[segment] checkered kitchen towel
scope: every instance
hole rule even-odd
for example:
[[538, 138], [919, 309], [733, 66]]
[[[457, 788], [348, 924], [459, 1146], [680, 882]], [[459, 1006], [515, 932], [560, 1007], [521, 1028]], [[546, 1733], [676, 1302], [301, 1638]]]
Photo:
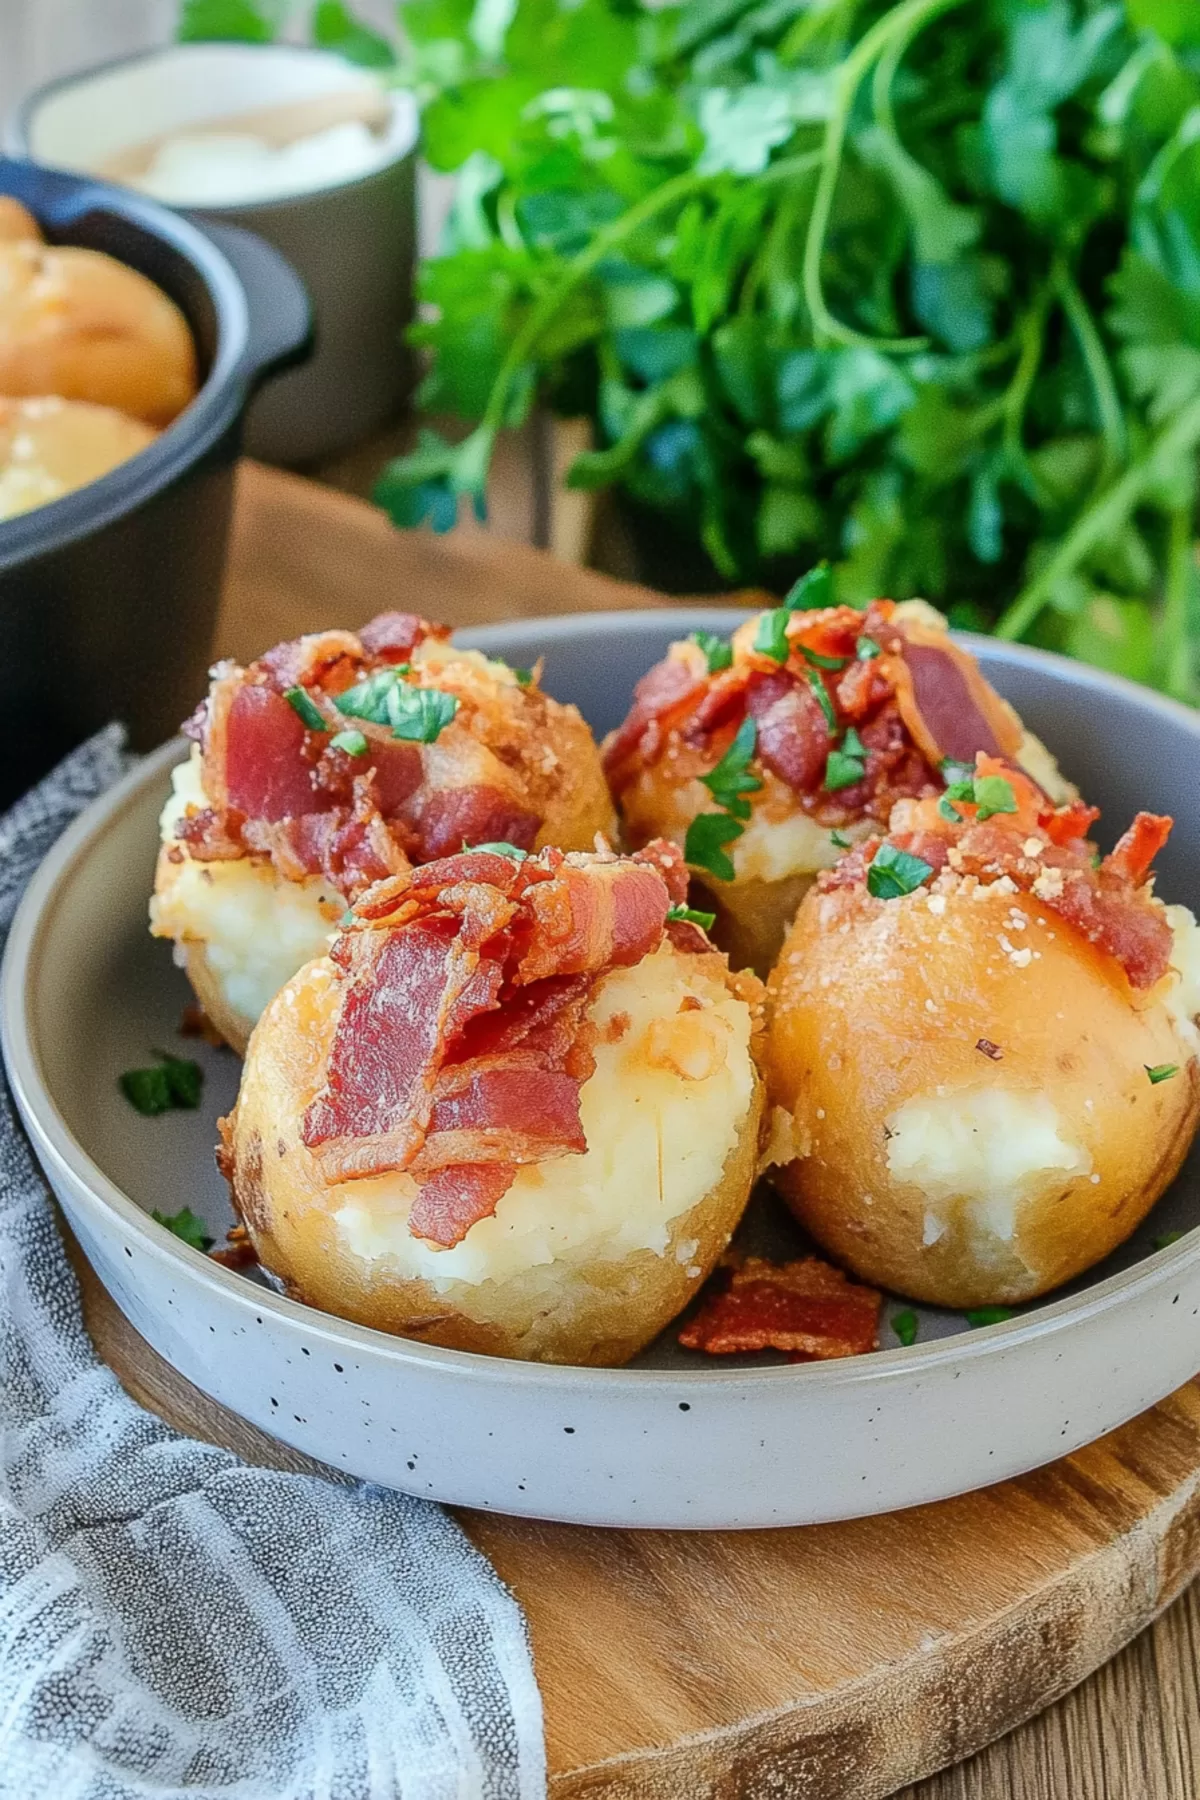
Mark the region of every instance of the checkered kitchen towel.
[[[522, 1615], [494, 1572], [440, 1507], [376, 1489], [247, 1467], [229, 1453], [182, 1437], [135, 1405], [96, 1357], [81, 1322], [78, 1290], [57, 1232], [49, 1196], [4, 1089], [0, 1093], [0, 1797], [5, 1800], [475, 1800], [535, 1800], [545, 1789], [541, 1712]], [[82, 747], [0, 822], [0, 936], [40, 858], [75, 815], [123, 771], [121, 736], [113, 727]]]

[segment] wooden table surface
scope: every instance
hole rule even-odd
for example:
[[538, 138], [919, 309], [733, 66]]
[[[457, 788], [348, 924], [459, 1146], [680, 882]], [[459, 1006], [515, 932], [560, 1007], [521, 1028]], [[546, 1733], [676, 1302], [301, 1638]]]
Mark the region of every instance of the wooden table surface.
[[[1200, 1800], [1200, 1596], [1193, 1586], [1142, 1637], [1062, 1701], [965, 1763], [902, 1791], [902, 1800]], [[248, 656], [278, 638], [334, 622], [330, 617], [305, 617], [303, 594], [312, 591], [311, 566], [301, 578], [293, 508], [320, 508], [322, 556], [328, 560], [330, 582], [353, 598], [341, 622], [352, 624], [387, 604], [420, 607], [422, 556], [437, 568], [439, 608], [452, 623], [477, 622], [517, 611], [533, 616], [565, 609], [562, 571], [540, 553], [478, 533], [453, 542], [448, 585], [446, 556], [409, 538], [404, 549], [405, 593], [387, 578], [386, 522], [364, 520], [361, 510], [335, 493], [299, 495], [295, 479], [246, 470], [232, 550], [230, 591], [238, 602], [223, 615], [218, 636], [221, 653]], [[649, 603], [657, 597], [575, 569], [568, 583], [572, 610]], [[256, 1446], [236, 1421], [196, 1395], [190, 1426], [255, 1458]], [[723, 1800], [788, 1800], [791, 1783], [756, 1779], [752, 1764], [718, 1789]], [[132, 1389], [168, 1413], [150, 1363], [135, 1358], [119, 1371]], [[107, 1301], [88, 1282], [89, 1320], [102, 1346], [105, 1342]], [[1200, 1547], [1189, 1544], [1189, 1566], [1195, 1567]], [[1044, 1655], [1054, 1656], [1054, 1640], [1047, 1638]], [[277, 1459], [259, 1440], [265, 1459]], [[311, 536], [302, 554], [312, 556]]]

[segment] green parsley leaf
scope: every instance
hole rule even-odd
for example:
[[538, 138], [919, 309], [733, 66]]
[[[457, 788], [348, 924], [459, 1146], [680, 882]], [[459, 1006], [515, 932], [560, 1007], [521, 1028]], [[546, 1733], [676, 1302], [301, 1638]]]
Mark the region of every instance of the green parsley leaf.
[[1166, 1063], [1154, 1066], [1144, 1065], [1150, 1084], [1156, 1085], [1173, 1078], [1179, 1073], [1179, 1065], [1172, 1063]]
[[892, 1315], [891, 1320], [892, 1330], [903, 1347], [911, 1347], [918, 1337], [919, 1325], [918, 1315], [911, 1309], [906, 1309]]
[[876, 852], [867, 871], [867, 889], [873, 897], [887, 900], [905, 896], [915, 891], [933, 872], [932, 867], [917, 856], [884, 842]]
[[666, 915], [667, 922], [685, 922], [693, 924], [707, 931], [711, 930], [715, 922], [715, 913], [690, 908], [685, 905], [672, 905]]
[[207, 1252], [214, 1241], [205, 1231], [204, 1222], [186, 1206], [173, 1215], [167, 1215], [157, 1209], [152, 1209], [152, 1218], [187, 1244], [201, 1252]]
[[337, 732], [330, 740], [330, 748], [340, 750], [353, 757], [360, 757], [367, 754], [369, 746], [366, 736], [358, 729], [348, 729]]
[[1014, 1317], [1012, 1309], [1002, 1306], [986, 1306], [968, 1310], [963, 1315], [972, 1329], [985, 1327], [1004, 1322]]
[[824, 655], [813, 650], [799, 642], [797, 647], [805, 661], [813, 667], [832, 672], [840, 671], [846, 667], [849, 659], [842, 657]]
[[1171, 1230], [1153, 1239], [1153, 1249], [1158, 1250], [1166, 1248], [1179, 1241], [1185, 1236], [1185, 1232], [1181, 1230]]
[[203, 1072], [197, 1062], [160, 1053], [160, 1060], [157, 1066], [126, 1071], [119, 1077], [118, 1084], [125, 1097], [134, 1108], [145, 1116], [155, 1116], [173, 1109], [193, 1110], [199, 1106], [203, 1082]]
[[691, 821], [686, 834], [684, 855], [689, 865], [706, 871], [723, 881], [733, 881], [735, 874], [733, 862], [725, 853], [724, 847], [742, 835], [744, 826], [727, 813], [703, 813]]
[[867, 636], [861, 634], [856, 640], [856, 659], [860, 661], [867, 661], [872, 660], [882, 654], [881, 648], [874, 640]]
[[820, 610], [833, 604], [833, 578], [828, 563], [821, 562], [796, 581], [785, 597], [782, 606], [788, 612]]
[[284, 697], [310, 731], [324, 732], [329, 730], [329, 725], [305, 689], [298, 685], [286, 690]]
[[757, 741], [757, 727], [753, 716], [746, 716], [727, 751], [715, 767], [700, 779], [720, 806], [736, 819], [747, 821], [751, 815], [750, 803], [742, 796], [761, 790], [762, 780], [748, 772], [748, 766], [755, 753]]
[[790, 614], [786, 606], [761, 614], [753, 645], [754, 650], [769, 657], [781, 664], [787, 662], [790, 652], [787, 630]]
[[851, 727], [846, 732], [840, 747], [835, 747], [828, 754], [823, 785], [826, 791], [833, 792], [854, 785], [864, 779], [866, 751], [855, 729]]
[[690, 633], [690, 641], [696, 644], [705, 655], [708, 673], [714, 674], [732, 666], [733, 651], [730, 643], [716, 634], [701, 630]]
[[[939, 769], [948, 788], [964, 784], [973, 788], [975, 770], [973, 764], [946, 757], [940, 762]], [[969, 793], [958, 797], [971, 798]]]
[[526, 688], [532, 685], [534, 677], [534, 670], [529, 667], [513, 667], [513, 673], [519, 686]]
[[456, 697], [434, 688], [417, 687], [405, 682], [401, 668], [377, 671], [336, 698], [334, 704], [343, 715], [391, 727], [394, 738], [429, 743], [434, 742], [457, 713], [459, 703]]
[[528, 852], [506, 841], [491, 841], [468, 846], [464, 844], [463, 853], [490, 853], [506, 857], [516, 862], [522, 862], [527, 859]]
[[849, 850], [852, 846], [852, 840], [839, 830], [835, 828], [830, 831], [830, 838], [833, 845], [842, 850]]
[[973, 783], [973, 797], [978, 810], [976, 816], [977, 822], [982, 822], [996, 814], [1015, 814], [1018, 809], [1014, 790], [1011, 782], [1000, 776], [976, 776]]
[[838, 718], [826, 686], [819, 673], [811, 669], [805, 672], [807, 680], [823, 712], [830, 735], [837, 738], [839, 730]]
[[951, 823], [961, 823], [964, 817], [951, 802], [949, 794], [944, 794], [939, 800], [937, 809], [940, 816]]

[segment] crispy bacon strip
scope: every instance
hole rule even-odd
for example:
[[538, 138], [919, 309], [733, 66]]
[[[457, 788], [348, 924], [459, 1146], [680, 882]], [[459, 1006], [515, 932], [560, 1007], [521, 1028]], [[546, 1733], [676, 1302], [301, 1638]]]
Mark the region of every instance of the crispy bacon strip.
[[473, 1222], [492, 1213], [521, 1165], [587, 1150], [580, 1118], [580, 1088], [595, 1067], [586, 1016], [599, 978], [612, 969], [635, 964], [661, 944], [671, 893], [659, 866], [675, 871], [677, 850], [657, 845], [643, 860], [546, 852], [522, 862], [487, 850], [458, 855], [393, 877], [372, 890], [333, 949], [344, 987], [324, 1088], [306, 1109], [302, 1137], [330, 1183], [408, 1170], [419, 1184], [409, 1229], [445, 1248], [459, 1241]]
[[[269, 857], [280, 875], [295, 882], [319, 874], [350, 899], [358, 898], [368, 884], [408, 865], [455, 853], [468, 843], [500, 840], [531, 850], [542, 824], [541, 816], [510, 793], [474, 780], [448, 786], [445, 758], [427, 778], [427, 761], [419, 744], [396, 739], [388, 726], [342, 717], [333, 702], [353, 684], [408, 660], [423, 640], [449, 638], [449, 629], [408, 613], [386, 612], [356, 633], [332, 630], [279, 645], [244, 669], [230, 662], [217, 667], [209, 697], [186, 727], [202, 743], [206, 821], [183, 818], [176, 831], [197, 861], [251, 855]], [[351, 726], [368, 740], [362, 757], [333, 746], [334, 734]], [[285, 696], [295, 688], [304, 690], [303, 718]]]
[[881, 1293], [852, 1282], [839, 1270], [817, 1258], [810, 1257], [780, 1265], [752, 1257], [732, 1269], [724, 1285], [709, 1291], [695, 1316], [678, 1333], [682, 1347], [718, 1356], [772, 1350], [788, 1353], [793, 1361], [823, 1360], [869, 1353], [877, 1347]]

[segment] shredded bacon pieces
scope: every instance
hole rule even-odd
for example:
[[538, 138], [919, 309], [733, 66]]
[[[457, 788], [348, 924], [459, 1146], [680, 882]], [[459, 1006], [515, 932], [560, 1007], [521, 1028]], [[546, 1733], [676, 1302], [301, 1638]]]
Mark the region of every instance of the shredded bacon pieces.
[[[351, 900], [372, 883], [421, 862], [459, 851], [464, 843], [506, 841], [529, 850], [543, 822], [540, 814], [496, 787], [477, 781], [445, 786], [446, 770], [429, 782], [420, 746], [394, 738], [389, 727], [340, 715], [335, 698], [377, 671], [401, 666], [425, 640], [447, 640], [449, 629], [407, 613], [386, 612], [356, 633], [334, 630], [278, 645], [245, 669], [229, 662], [217, 667], [208, 699], [184, 728], [203, 748], [203, 786], [210, 805], [181, 819], [176, 835], [199, 862], [257, 856], [269, 859], [282, 877], [296, 882], [318, 874]], [[331, 744], [333, 735], [348, 728], [360, 730], [369, 747], [361, 758]], [[301, 717], [285, 696], [297, 686], [326, 724], [322, 732]]]
[[776, 1350], [796, 1361], [824, 1360], [868, 1353], [877, 1347], [882, 1295], [876, 1290], [851, 1282], [842, 1271], [814, 1256], [779, 1265], [753, 1256], [731, 1269], [723, 1284], [708, 1292], [695, 1316], [678, 1333], [683, 1348], [719, 1355]]
[[[681, 643], [637, 684], [631, 713], [604, 745], [605, 767], [617, 795], [676, 746], [691, 754], [687, 769], [715, 765], [747, 714], [757, 726], [757, 763], [790, 789], [803, 809], [828, 826], [838, 826], [866, 816], [885, 822], [896, 798], [938, 793], [944, 784], [938, 766], [945, 756], [971, 761], [976, 752], [1014, 754], [1021, 736], [1019, 722], [986, 682], [973, 659], [943, 632], [897, 616], [894, 603], [882, 599], [861, 610], [843, 606], [793, 615], [788, 627], [790, 654], [785, 665], [738, 645], [733, 666], [709, 676], [700, 650]], [[850, 726], [858, 732], [866, 753], [862, 781], [830, 792], [824, 787], [828, 754], [836, 741], [817, 690], [819, 684], [837, 721], [839, 739]], [[878, 646], [879, 655], [860, 660], [856, 648], [863, 637]], [[831, 669], [811, 660], [812, 656], [844, 664]]]
[[640, 859], [545, 852], [522, 861], [485, 850], [451, 857], [392, 878], [370, 891], [332, 950], [344, 990], [324, 1087], [306, 1110], [301, 1135], [331, 1183], [408, 1170], [420, 1184], [409, 1222], [412, 1233], [449, 1248], [498, 1205], [521, 1165], [587, 1150], [579, 1112], [580, 1088], [595, 1066], [586, 1015], [599, 979], [614, 968], [634, 965], [663, 942], [667, 910], [685, 875], [677, 847], [657, 843]]
[[1149, 879], [1152, 860], [1169, 838], [1171, 819], [1140, 812], [1110, 855], [1101, 859], [1086, 834], [1099, 812], [1077, 801], [1056, 809], [1028, 775], [1001, 759], [980, 754], [975, 776], [1002, 778], [1011, 788], [1017, 811], [993, 814], [980, 824], [976, 804], [954, 800], [959, 819], [946, 818], [932, 800], [904, 804], [895, 811], [885, 839], [872, 838], [855, 846], [834, 868], [818, 875], [820, 890], [865, 884], [869, 866], [883, 840], [929, 864], [932, 882], [945, 867], [988, 884], [1006, 877], [1018, 888], [1033, 895], [1089, 941], [1118, 961], [1133, 988], [1148, 990], [1168, 972], [1174, 939], [1164, 907], [1155, 899]]

